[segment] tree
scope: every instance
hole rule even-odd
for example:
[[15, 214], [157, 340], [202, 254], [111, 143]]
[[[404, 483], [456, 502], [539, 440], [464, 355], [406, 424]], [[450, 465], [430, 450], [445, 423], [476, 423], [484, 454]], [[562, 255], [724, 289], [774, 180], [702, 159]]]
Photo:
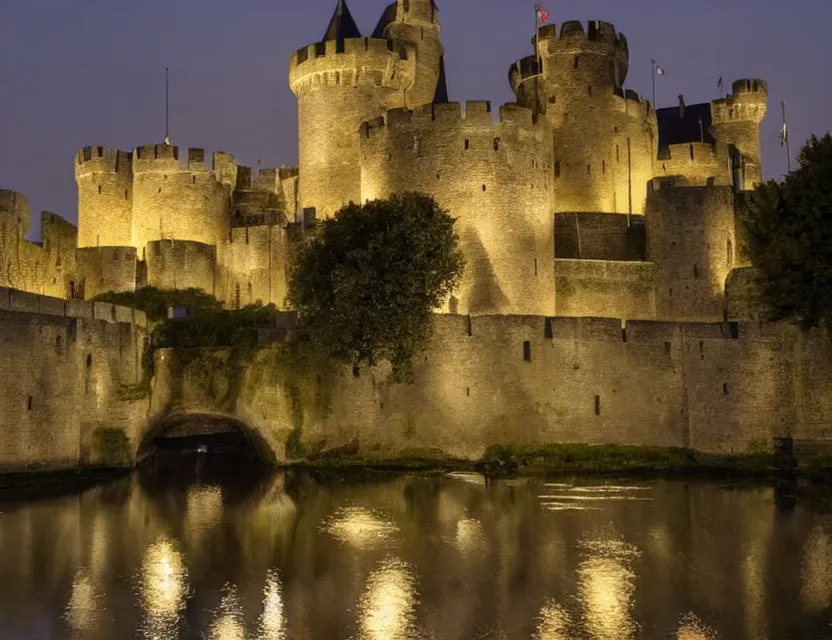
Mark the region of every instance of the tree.
[[787, 175], [783, 183], [772, 181], [759, 186], [742, 215], [748, 238], [748, 250], [752, 262], [761, 274], [761, 299], [770, 319], [798, 322], [806, 328], [825, 324], [832, 327], [832, 137], [828, 134], [820, 139], [813, 136], [800, 152], [798, 169]]
[[404, 193], [385, 200], [370, 201], [363, 205], [349, 204], [321, 224], [316, 234], [299, 248], [290, 273], [289, 299], [306, 331], [328, 354], [358, 366], [388, 359], [397, 378], [409, 378], [412, 355], [426, 343], [432, 332], [433, 310], [442, 305], [458, 284], [465, 265], [454, 229], [455, 220], [430, 197], [416, 193]]

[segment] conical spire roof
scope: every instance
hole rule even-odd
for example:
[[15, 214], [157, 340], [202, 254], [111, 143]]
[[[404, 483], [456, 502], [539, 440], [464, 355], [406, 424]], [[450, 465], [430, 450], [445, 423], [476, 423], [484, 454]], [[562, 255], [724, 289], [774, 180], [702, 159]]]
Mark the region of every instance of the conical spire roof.
[[345, 0], [338, 0], [335, 12], [329, 24], [322, 40], [324, 42], [332, 40], [341, 41], [345, 39], [363, 37], [347, 5]]
[[433, 102], [433, 104], [444, 103], [448, 103], [449, 101], [444, 59], [441, 55], [439, 63], [439, 74]]

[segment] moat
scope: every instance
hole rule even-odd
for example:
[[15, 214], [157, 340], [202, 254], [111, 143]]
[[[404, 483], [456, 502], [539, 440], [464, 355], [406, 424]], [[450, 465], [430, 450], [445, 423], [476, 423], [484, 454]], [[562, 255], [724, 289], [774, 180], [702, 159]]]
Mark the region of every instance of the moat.
[[674, 638], [683, 639], [832, 638], [832, 517], [828, 495], [801, 496], [796, 502], [769, 485], [598, 479], [528, 478], [488, 481], [476, 474], [325, 474], [316, 472], [262, 470], [226, 457], [220, 465], [196, 454], [91, 489], [48, 496], [6, 491], [0, 495], [0, 637], [19, 639], [204, 638], [229, 639], [565, 639]]

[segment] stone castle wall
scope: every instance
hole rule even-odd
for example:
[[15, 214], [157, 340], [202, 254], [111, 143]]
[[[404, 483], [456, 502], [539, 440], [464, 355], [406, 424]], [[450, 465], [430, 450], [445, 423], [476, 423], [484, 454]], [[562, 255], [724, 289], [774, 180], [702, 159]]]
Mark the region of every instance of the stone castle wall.
[[655, 296], [655, 267], [654, 263], [604, 260], [581, 260], [557, 259], [555, 268], [556, 316], [571, 317], [593, 317], [616, 318], [631, 320], [657, 320]]
[[133, 291], [137, 288], [137, 276], [138, 262], [136, 249], [131, 246], [103, 246], [79, 248], [76, 253], [77, 263], [75, 281], [79, 287], [84, 299], [90, 300], [103, 293]]
[[274, 304], [279, 308], [284, 308], [287, 291], [287, 263], [288, 244], [285, 229], [277, 225], [263, 225], [252, 227], [242, 227], [232, 229], [229, 243], [223, 247], [224, 254], [223, 263], [225, 300], [228, 307], [237, 308], [260, 302], [265, 305]]
[[183, 290], [191, 288], [201, 289], [207, 293], [223, 299], [222, 291], [218, 290], [218, 266], [216, 246], [192, 241], [182, 241], [163, 240], [149, 242], [146, 249], [147, 285], [165, 290]]
[[0, 376], [4, 380], [0, 403], [0, 472], [30, 469], [71, 468], [97, 462], [93, 441], [97, 428], [123, 429], [128, 438], [135, 439], [146, 413], [147, 401], [123, 400], [122, 390], [138, 383], [142, 377], [141, 357], [146, 333], [146, 321], [143, 313], [117, 306], [52, 298], [0, 287]]
[[724, 186], [733, 184], [731, 161], [728, 145], [720, 143], [712, 144], [704, 143], [691, 143], [687, 144], [674, 144], [661, 151], [659, 157], [657, 175], [664, 177], [675, 177], [677, 184], [693, 186], [707, 186], [708, 184]]
[[554, 215], [555, 231], [555, 259], [611, 260], [616, 261], [640, 261], [646, 259], [646, 230], [644, 217], [619, 214], [578, 212], [562, 212]]
[[550, 314], [554, 308], [553, 227], [551, 213], [551, 154], [545, 141], [549, 134], [544, 120], [533, 124], [530, 110], [507, 104], [500, 109], [499, 122], [494, 124], [490, 102], [468, 102], [463, 115], [460, 103], [435, 104], [414, 111], [394, 110], [362, 127], [361, 144], [361, 197], [366, 201], [405, 191], [419, 191], [430, 195], [457, 220], [456, 229], [467, 264], [461, 285], [447, 311], [476, 314], [523, 313]]
[[[360, 453], [370, 456], [449, 455], [478, 460], [490, 445], [543, 445], [553, 443], [619, 444], [682, 447], [713, 453], [748, 453], [771, 449], [773, 437], [829, 438], [832, 434], [832, 339], [821, 331], [804, 335], [791, 326], [750, 323], [692, 324], [628, 321], [623, 329], [620, 319], [467, 316], [437, 316], [436, 331], [428, 350], [416, 357], [414, 384], [393, 384], [387, 368], [362, 369], [357, 377], [348, 367], [336, 369], [330, 377], [309, 376], [300, 392], [292, 391], [279, 346], [263, 349], [237, 373], [221, 372], [206, 381], [201, 366], [180, 372], [176, 352], [164, 351], [157, 358], [158, 381], [176, 380], [178, 397], [187, 398], [186, 405], [167, 404], [167, 411], [232, 414], [274, 450], [277, 459], [285, 459], [284, 443], [294, 428], [301, 428], [302, 442], [311, 449], [329, 450], [358, 445]], [[216, 389], [228, 389], [231, 377], [240, 381], [239, 392], [218, 406]], [[168, 391], [163, 386], [154, 406], [164, 406]]]
[[724, 288], [727, 277], [733, 267], [736, 243], [734, 217], [734, 192], [731, 186], [704, 187], [676, 186], [655, 180], [648, 196], [647, 222], [648, 236], [648, 261], [655, 263], [656, 310], [659, 318], [670, 318], [681, 321], [718, 321], [724, 317]]
[[86, 147], [75, 155], [75, 177], [77, 186], [79, 235], [78, 246], [83, 248], [105, 246], [132, 246], [133, 206], [133, 186], [132, 155], [128, 152], [100, 147]]
[[16, 288], [25, 291], [60, 297], [69, 297], [72, 282], [76, 268], [75, 246], [77, 241], [77, 229], [55, 214], [46, 211], [41, 214], [42, 230], [42, 243], [34, 243], [25, 239], [30, 223], [30, 205], [25, 197], [14, 191], [0, 190], [0, 286]]

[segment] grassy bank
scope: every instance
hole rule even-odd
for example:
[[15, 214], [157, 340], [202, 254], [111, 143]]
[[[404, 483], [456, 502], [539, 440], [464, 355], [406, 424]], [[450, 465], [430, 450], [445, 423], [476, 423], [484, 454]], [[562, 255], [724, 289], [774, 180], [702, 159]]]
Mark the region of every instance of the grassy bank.
[[[338, 470], [372, 469], [414, 471], [465, 471], [478, 472], [491, 477], [511, 477], [524, 475], [571, 476], [625, 475], [666, 477], [755, 478], [773, 478], [781, 472], [776, 469], [773, 455], [763, 453], [732, 455], [705, 454], [679, 448], [667, 448], [611, 445], [554, 444], [541, 447], [496, 446], [489, 448], [483, 460], [472, 461], [440, 456], [411, 454], [395, 457], [386, 457], [345, 454], [319, 456], [295, 463], [292, 467]], [[794, 470], [797, 475], [821, 482], [832, 482], [832, 460], [815, 460]]]
[[132, 469], [122, 468], [93, 467], [61, 470], [35, 470], [7, 473], [0, 473], [0, 501], [13, 493], [15, 500], [24, 497], [39, 497], [69, 493], [124, 477], [132, 473]]

